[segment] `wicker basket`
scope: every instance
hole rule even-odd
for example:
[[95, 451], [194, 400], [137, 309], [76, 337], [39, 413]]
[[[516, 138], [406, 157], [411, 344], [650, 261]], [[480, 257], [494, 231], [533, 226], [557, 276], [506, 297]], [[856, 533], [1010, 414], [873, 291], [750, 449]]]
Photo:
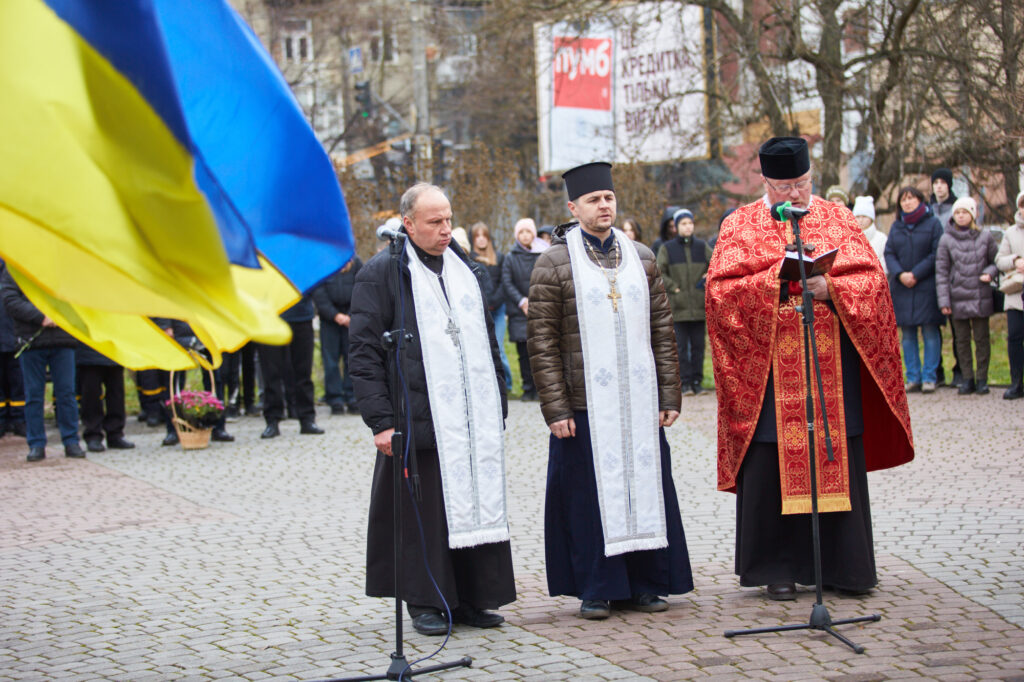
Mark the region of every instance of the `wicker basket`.
[[[178, 416], [173, 398], [179, 394], [174, 379], [175, 371], [170, 371], [170, 386], [172, 418], [172, 422], [178, 436], [181, 447], [186, 450], [203, 449], [209, 446], [213, 428], [196, 428]], [[214, 379], [212, 370], [208, 370], [210, 377], [210, 385], [214, 387]]]

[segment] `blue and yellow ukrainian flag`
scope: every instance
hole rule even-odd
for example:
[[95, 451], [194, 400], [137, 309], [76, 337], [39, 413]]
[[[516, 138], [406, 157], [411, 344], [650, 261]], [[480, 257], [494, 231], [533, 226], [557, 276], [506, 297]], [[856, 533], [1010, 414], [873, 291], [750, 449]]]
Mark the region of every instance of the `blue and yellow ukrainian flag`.
[[277, 314], [351, 258], [354, 246], [347, 210], [334, 170], [275, 65], [256, 37], [225, 0], [1, 0], [0, 5], [0, 254], [31, 300], [69, 332], [126, 367], [181, 369], [193, 364], [192, 358], [148, 320], [151, 316], [187, 320], [219, 364], [221, 352], [236, 349], [250, 339], [266, 343], [287, 343], [290, 330]]

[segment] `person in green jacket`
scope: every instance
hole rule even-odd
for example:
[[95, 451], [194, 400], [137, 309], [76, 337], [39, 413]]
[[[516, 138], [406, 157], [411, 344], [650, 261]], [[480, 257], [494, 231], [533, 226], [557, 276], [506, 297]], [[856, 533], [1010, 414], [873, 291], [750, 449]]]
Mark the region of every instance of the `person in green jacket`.
[[712, 249], [706, 242], [693, 236], [695, 226], [692, 211], [683, 208], [676, 211], [673, 216], [678, 235], [666, 241], [657, 252], [657, 264], [662, 276], [672, 309], [679, 361], [681, 382], [684, 395], [694, 395], [702, 392], [706, 324], [705, 317], [704, 284]]

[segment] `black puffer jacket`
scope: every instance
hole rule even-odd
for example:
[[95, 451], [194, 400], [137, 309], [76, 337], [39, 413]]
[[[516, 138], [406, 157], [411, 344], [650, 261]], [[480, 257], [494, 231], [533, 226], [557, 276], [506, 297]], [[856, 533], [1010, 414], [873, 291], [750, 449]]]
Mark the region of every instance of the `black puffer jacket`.
[[4, 266], [0, 279], [0, 296], [6, 311], [12, 322], [15, 336], [19, 338], [19, 345], [32, 338], [35, 333], [40, 332], [31, 342], [30, 349], [57, 348], [75, 348], [80, 344], [76, 339], [59, 327], [41, 327], [45, 316], [26, 296]]
[[940, 239], [936, 262], [936, 279], [938, 303], [940, 308], [951, 308], [953, 319], [989, 317], [993, 314], [993, 294], [991, 285], [980, 280], [981, 274], [988, 274], [993, 281], [998, 273], [995, 263], [998, 246], [990, 230], [961, 230], [952, 225]]
[[517, 241], [505, 258], [502, 269], [502, 284], [505, 294], [509, 339], [514, 342], [525, 342], [527, 338], [527, 317], [518, 306], [521, 299], [528, 298], [530, 286], [530, 279], [535, 265], [540, 254], [526, 249]]
[[[396, 302], [394, 297], [389, 253], [383, 250], [368, 261], [357, 276], [352, 297], [349, 358], [354, 389], [362, 418], [375, 434], [395, 427], [389, 380], [393, 356], [380, 345], [382, 332], [400, 327], [413, 335], [413, 341], [407, 345], [402, 371], [409, 390], [409, 409], [413, 422], [416, 449], [435, 449], [436, 443], [420, 341], [411, 291], [411, 276], [404, 258], [401, 269], [404, 295], [404, 321], [396, 320]], [[487, 319], [492, 356], [502, 400], [503, 415], [507, 415], [504, 374], [492, 323], [488, 312]], [[478, 265], [469, 260], [453, 241], [450, 248], [471, 267], [484, 292], [483, 282], [487, 275]]]
[[318, 314], [322, 320], [332, 322], [338, 313], [349, 315], [353, 289], [357, 275], [362, 267], [362, 263], [358, 256], [353, 256], [350, 267], [346, 270], [340, 269], [330, 276], [312, 291], [311, 295]]

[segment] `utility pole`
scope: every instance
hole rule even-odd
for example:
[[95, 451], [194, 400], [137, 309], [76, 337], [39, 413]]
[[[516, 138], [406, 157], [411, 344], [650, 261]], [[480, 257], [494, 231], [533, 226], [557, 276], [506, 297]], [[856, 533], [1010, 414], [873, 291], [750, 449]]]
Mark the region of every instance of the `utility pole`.
[[429, 93], [426, 53], [425, 0], [409, 0], [411, 12], [413, 71], [413, 85], [415, 116], [415, 175], [417, 181], [430, 181], [432, 174], [432, 141], [430, 130]]

